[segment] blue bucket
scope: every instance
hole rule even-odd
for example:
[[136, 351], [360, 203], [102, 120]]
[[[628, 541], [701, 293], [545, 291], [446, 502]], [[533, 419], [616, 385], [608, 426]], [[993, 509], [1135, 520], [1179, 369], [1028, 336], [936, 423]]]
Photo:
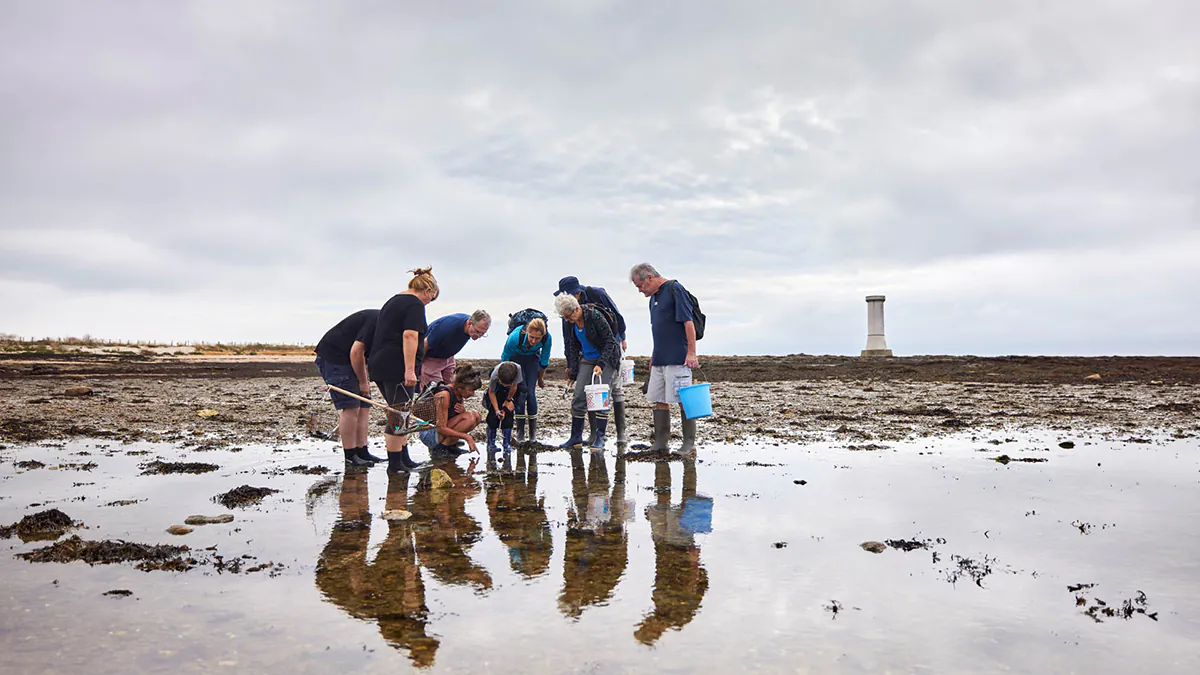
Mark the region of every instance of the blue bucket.
[[702, 383], [679, 388], [678, 393], [685, 417], [689, 419], [695, 419], [712, 415], [710, 383]]

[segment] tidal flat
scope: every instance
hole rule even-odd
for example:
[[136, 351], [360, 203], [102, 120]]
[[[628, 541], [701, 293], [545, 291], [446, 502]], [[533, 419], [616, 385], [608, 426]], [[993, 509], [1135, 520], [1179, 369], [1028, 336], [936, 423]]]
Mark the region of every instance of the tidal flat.
[[[452, 485], [435, 489], [428, 472], [388, 475], [381, 467], [346, 471], [332, 443], [314, 440], [198, 451], [178, 444], [85, 439], [9, 446], [0, 451], [0, 526], [56, 508], [78, 524], [54, 541], [1, 538], [0, 640], [11, 672], [396, 671], [414, 667], [434, 672], [994, 672], [1005, 669], [1021, 672], [1194, 672], [1200, 664], [1195, 637], [1200, 630], [1200, 541], [1191, 535], [1200, 511], [1200, 455], [1195, 440], [1162, 435], [1133, 442], [1055, 431], [982, 434], [964, 432], [855, 452], [837, 442], [706, 444], [695, 461], [635, 461], [583, 451], [523, 451], [437, 463]], [[185, 566], [141, 566], [137, 560], [38, 562], [20, 557], [75, 539], [181, 548]], [[219, 467], [202, 473], [146, 473], [145, 465], [197, 460]], [[220, 497], [241, 486], [269, 489], [249, 504], [221, 505]], [[198, 514], [216, 520], [176, 535], [166, 531]], [[1044, 458], [1046, 462], [996, 462], [1001, 456]]]

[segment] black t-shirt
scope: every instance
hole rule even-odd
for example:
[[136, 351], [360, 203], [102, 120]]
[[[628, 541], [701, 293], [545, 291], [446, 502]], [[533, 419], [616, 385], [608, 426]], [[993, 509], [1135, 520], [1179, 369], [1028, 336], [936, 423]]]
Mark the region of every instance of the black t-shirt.
[[371, 350], [379, 309], [365, 309], [354, 313], [342, 320], [327, 332], [316, 346], [316, 354], [327, 362], [351, 366], [350, 351], [354, 341], [364, 342], [368, 358]]
[[403, 333], [408, 330], [416, 331], [418, 335], [418, 346], [413, 370], [419, 380], [420, 363], [424, 353], [424, 339], [427, 328], [425, 306], [415, 295], [401, 293], [394, 296], [386, 302], [379, 312], [368, 364], [371, 377], [377, 381], [396, 382], [403, 381], [406, 368], [403, 347]]

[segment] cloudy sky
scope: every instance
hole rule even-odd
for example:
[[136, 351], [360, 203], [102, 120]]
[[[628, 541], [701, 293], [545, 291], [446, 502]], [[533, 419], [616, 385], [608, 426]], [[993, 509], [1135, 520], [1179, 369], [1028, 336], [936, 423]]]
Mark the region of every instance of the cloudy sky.
[[[444, 290], [428, 317], [483, 307], [499, 317], [529, 305], [549, 310], [558, 278], [570, 274], [611, 291], [631, 322], [631, 352], [649, 353], [646, 303], [627, 280], [630, 265], [646, 260], [699, 295], [710, 321], [701, 354], [857, 354], [865, 345], [867, 294], [887, 294], [887, 341], [897, 354], [1196, 354], [1200, 339], [1200, 5], [1192, 1], [715, 1], [304, 2], [293, 0], [207, 2], [0, 0], [0, 333], [164, 340], [315, 342], [328, 327], [353, 310], [378, 306], [405, 285], [409, 267], [432, 264]], [[495, 356], [504, 340], [499, 327], [463, 355]]]

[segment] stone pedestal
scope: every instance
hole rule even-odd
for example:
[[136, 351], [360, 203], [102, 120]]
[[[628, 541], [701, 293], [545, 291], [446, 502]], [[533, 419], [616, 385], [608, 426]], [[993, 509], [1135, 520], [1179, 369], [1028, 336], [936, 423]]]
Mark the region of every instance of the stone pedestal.
[[866, 297], [868, 312], [868, 331], [866, 347], [861, 353], [861, 357], [889, 357], [893, 355], [892, 351], [887, 346], [884, 331], [884, 309], [885, 295], [872, 295]]

